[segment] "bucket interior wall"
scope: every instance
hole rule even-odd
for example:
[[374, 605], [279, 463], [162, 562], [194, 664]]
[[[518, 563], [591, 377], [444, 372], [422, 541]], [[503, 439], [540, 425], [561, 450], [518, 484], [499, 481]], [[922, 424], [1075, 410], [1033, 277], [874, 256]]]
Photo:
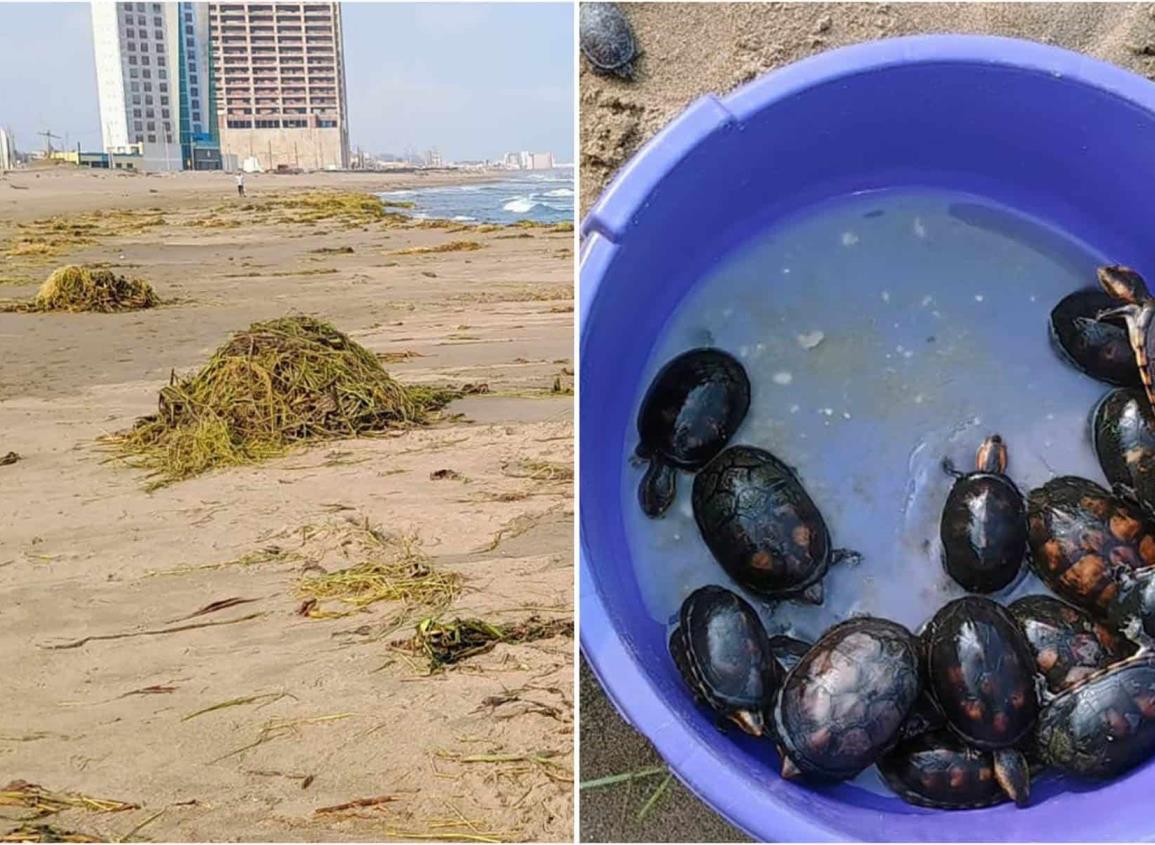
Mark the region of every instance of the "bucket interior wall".
[[[583, 646], [612, 697], [620, 701], [625, 684], [647, 684], [664, 710], [626, 714], [660, 746], [672, 721], [696, 738], [692, 748], [664, 749], [680, 776], [728, 817], [761, 839], [789, 834], [870, 839], [997, 839], [1150, 838], [1155, 832], [1140, 811], [1155, 781], [1149, 766], [1105, 788], [1112, 797], [1052, 780], [1038, 785], [1031, 809], [1017, 810], [1011, 805], [946, 816], [845, 786], [802, 787], [779, 780], [772, 745], [720, 733], [709, 718], [694, 706], [668, 656], [665, 629], [646, 614], [631, 562], [620, 510], [623, 444], [632, 443], [641, 375], [658, 335], [684, 295], [719, 259], [768, 226], [820, 202], [859, 191], [895, 187], [938, 188], [980, 195], [1044, 221], [1149, 276], [1155, 276], [1155, 114], [1132, 100], [1065, 74], [1004, 64], [953, 60], [906, 62], [839, 74], [779, 95], [771, 75], [721, 101], [729, 113], [658, 176], [647, 173], [645, 193], [629, 194], [629, 167], [610, 201], [631, 206], [624, 216], [603, 202], [588, 219], [582, 271], [581, 466], [583, 589], [596, 589], [601, 618], [588, 629], [583, 607]], [[611, 629], [640, 677], [624, 677], [597, 660], [598, 643]], [[728, 798], [704, 786], [720, 768], [725, 768]], [[780, 813], [807, 819], [805, 827], [785, 827]]]

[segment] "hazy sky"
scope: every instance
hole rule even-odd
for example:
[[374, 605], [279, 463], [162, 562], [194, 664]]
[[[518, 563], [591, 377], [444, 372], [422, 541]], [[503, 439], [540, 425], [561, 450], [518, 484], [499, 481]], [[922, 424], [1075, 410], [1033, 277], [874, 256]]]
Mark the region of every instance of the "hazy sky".
[[[495, 158], [512, 150], [552, 151], [562, 160], [573, 160], [573, 7], [565, 3], [456, 4], [452, 3], [346, 3], [342, 4], [350, 141], [372, 152], [401, 152], [409, 146], [422, 151], [436, 145], [447, 159]], [[13, 130], [22, 149], [40, 148], [43, 140], [34, 134], [46, 128], [90, 150], [101, 145], [89, 7], [86, 3], [0, 3], [0, 124]]]

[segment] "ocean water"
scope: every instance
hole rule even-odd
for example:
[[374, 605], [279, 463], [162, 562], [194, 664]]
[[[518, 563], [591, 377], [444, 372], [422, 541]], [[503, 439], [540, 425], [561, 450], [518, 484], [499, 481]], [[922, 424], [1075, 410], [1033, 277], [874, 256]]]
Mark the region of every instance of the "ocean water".
[[[663, 519], [649, 520], [642, 514], [635, 495], [644, 468], [624, 461], [621, 499], [631, 556], [649, 614], [669, 625], [686, 595], [703, 584], [717, 583], [741, 592], [759, 609], [770, 633], [786, 632], [812, 641], [831, 625], [860, 612], [887, 617], [916, 630], [944, 603], [966, 593], [942, 570], [939, 531], [940, 512], [953, 480], [940, 467], [944, 457], [969, 470], [984, 436], [1000, 432], [1009, 449], [1009, 474], [1024, 493], [1057, 474], [1077, 474], [1105, 483], [1089, 443], [1088, 418], [1094, 403], [1109, 389], [1062, 363], [1048, 343], [1048, 312], [1066, 293], [1095, 283], [1095, 269], [1106, 257], [1062, 233], [976, 197], [939, 193], [877, 192], [842, 200], [766, 232], [723, 260], [691, 290], [655, 344], [645, 382], [672, 356], [698, 345], [717, 345], [742, 360], [752, 382], [750, 413], [732, 441], [766, 448], [794, 467], [828, 522], [834, 545], [862, 552], [862, 563], [830, 568], [823, 606], [767, 602], [738, 588], [712, 558], [692, 518], [690, 474], [679, 475], [677, 499]], [[1004, 601], [1045, 589], [1024, 566], [1024, 576], [994, 598]], [[873, 792], [890, 794], [871, 769], [855, 783]], [[622, 454], [633, 454], [637, 435], [632, 427]]]
[[406, 212], [418, 218], [440, 218], [471, 222], [507, 224], [525, 220], [543, 223], [572, 222], [574, 218], [574, 172], [572, 168], [560, 168], [553, 170], [503, 174], [496, 182], [390, 191], [377, 194], [384, 200], [414, 202], [414, 208]]

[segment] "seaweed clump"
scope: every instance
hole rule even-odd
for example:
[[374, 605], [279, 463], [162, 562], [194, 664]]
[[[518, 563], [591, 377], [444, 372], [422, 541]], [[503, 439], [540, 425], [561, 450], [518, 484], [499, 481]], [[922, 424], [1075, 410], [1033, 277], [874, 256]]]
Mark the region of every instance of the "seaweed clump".
[[145, 280], [126, 277], [105, 269], [99, 269], [78, 265], [66, 265], [53, 272], [41, 286], [31, 303], [20, 306], [18, 310], [41, 311], [97, 312], [107, 313], [152, 308], [160, 303], [152, 286]]
[[411, 650], [422, 653], [430, 660], [430, 672], [436, 672], [447, 666], [490, 651], [499, 643], [523, 643], [560, 636], [573, 636], [573, 621], [564, 619], [546, 620], [533, 616], [524, 622], [507, 625], [493, 624], [480, 619], [456, 619], [451, 622], [439, 622], [432, 618], [423, 619], [418, 623], [414, 637], [405, 644]]
[[326, 322], [307, 316], [291, 316], [253, 324], [224, 343], [201, 370], [181, 378], [174, 376], [160, 392], [157, 413], [139, 419], [131, 429], [106, 438], [131, 464], [151, 470], [159, 485], [197, 475], [212, 468], [248, 464], [284, 453], [289, 447], [303, 442], [374, 434], [396, 427], [429, 423], [434, 413], [460, 394], [452, 389], [402, 386], [384, 370], [375, 355]]

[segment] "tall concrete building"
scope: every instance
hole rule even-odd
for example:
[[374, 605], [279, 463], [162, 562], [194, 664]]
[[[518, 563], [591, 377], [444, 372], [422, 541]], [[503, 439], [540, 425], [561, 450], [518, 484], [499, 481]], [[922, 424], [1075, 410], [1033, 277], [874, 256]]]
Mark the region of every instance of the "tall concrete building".
[[280, 167], [306, 169], [347, 168], [349, 160], [341, 18], [338, 3], [210, 3], [208, 12], [213, 52], [216, 103], [222, 152], [235, 155], [244, 167], [274, 170]]
[[113, 3], [94, 0], [91, 5], [103, 145], [110, 152], [140, 151], [142, 170], [217, 169], [221, 164], [215, 119], [207, 7], [202, 3]]

